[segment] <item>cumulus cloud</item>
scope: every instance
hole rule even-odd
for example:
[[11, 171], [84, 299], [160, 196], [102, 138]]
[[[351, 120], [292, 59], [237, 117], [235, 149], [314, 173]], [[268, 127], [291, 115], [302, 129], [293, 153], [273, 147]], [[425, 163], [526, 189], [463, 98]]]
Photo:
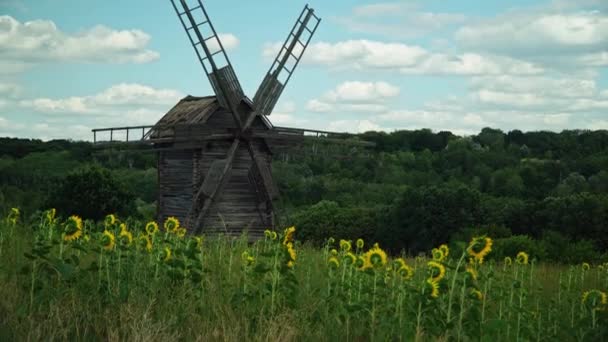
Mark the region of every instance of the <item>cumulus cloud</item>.
[[[328, 66], [337, 69], [369, 70], [371, 69], [395, 71], [405, 74], [460, 75], [507, 74], [523, 75], [538, 74], [544, 72], [541, 67], [530, 62], [526, 62], [509, 57], [487, 54], [470, 53], [450, 54], [432, 52], [420, 46], [397, 43], [389, 43], [366, 40], [348, 40], [334, 43], [322, 42], [311, 44], [304, 56], [303, 63], [310, 65]], [[264, 58], [274, 57], [281, 47], [281, 43], [265, 44], [263, 51]]]
[[34, 109], [36, 111], [44, 113], [75, 114], [88, 114], [93, 113], [103, 115], [108, 115], [116, 112], [116, 110], [124, 110], [124, 107], [143, 106], [164, 106], [171, 105], [177, 102], [183, 96], [179, 91], [168, 89], [157, 89], [147, 86], [139, 84], [128, 84], [125, 83], [112, 86], [97, 94], [86, 96], [77, 96], [57, 99], [45, 98], [39, 98], [19, 101], [21, 106]]
[[[466, 19], [465, 15], [458, 13], [453, 13], [431, 12], [421, 10], [415, 5], [411, 3], [396, 2], [355, 6], [349, 16], [341, 16], [333, 19], [339, 24], [354, 32], [360, 32], [368, 34], [372, 33], [392, 37], [412, 37], [421, 35], [451, 27], [456, 24], [462, 23]], [[407, 22], [407, 26], [402, 24]]]
[[[511, 12], [461, 27], [455, 34], [456, 42], [462, 47], [469, 50], [503, 55], [536, 62], [545, 65], [561, 67], [599, 67], [608, 65], [608, 15], [605, 11], [593, 10], [579, 10], [567, 6], [563, 8], [556, 7], [543, 9], [543, 11], [526, 9]], [[591, 3], [586, 7], [600, 5]]]
[[100, 25], [91, 28], [77, 33], [67, 33], [60, 30], [52, 20], [35, 20], [22, 23], [9, 15], [0, 16], [0, 65], [11, 66], [20, 69], [25, 69], [29, 65], [50, 62], [79, 62], [102, 63], [147, 63], [160, 58], [158, 53], [147, 48], [150, 38], [148, 34], [140, 30], [116, 30]]
[[348, 81], [340, 84], [333, 89], [325, 93], [321, 98], [308, 101], [307, 105], [307, 109], [314, 112], [346, 111], [353, 112], [376, 112], [386, 110], [385, 102], [389, 99], [398, 96], [400, 92], [399, 88], [386, 82], [372, 82]]

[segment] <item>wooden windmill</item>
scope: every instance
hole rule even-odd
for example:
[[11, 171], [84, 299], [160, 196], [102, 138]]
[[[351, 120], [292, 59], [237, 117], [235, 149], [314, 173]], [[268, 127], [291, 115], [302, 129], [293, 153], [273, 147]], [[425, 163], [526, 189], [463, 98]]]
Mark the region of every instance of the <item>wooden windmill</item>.
[[268, 118], [300, 60], [320, 22], [311, 7], [305, 6], [252, 100], [245, 96], [224, 48], [200, 0], [171, 0], [173, 6], [215, 93], [215, 96], [199, 97], [188, 96], [180, 101], [153, 126], [119, 127], [93, 130], [95, 143], [101, 143], [96, 135], [109, 131], [111, 143], [115, 132], [126, 131], [126, 141], [130, 143], [129, 132], [141, 130], [141, 138], [136, 141], [148, 144], [158, 153], [158, 221], [164, 221], [167, 217], [174, 216], [194, 233], [219, 233], [239, 235], [246, 229], [251, 238], [260, 237], [264, 229], [276, 227], [273, 202], [279, 195], [271, 174], [271, 156], [277, 149], [292, 145], [310, 137], [344, 143], [344, 139], [331, 139], [338, 133], [272, 126]]

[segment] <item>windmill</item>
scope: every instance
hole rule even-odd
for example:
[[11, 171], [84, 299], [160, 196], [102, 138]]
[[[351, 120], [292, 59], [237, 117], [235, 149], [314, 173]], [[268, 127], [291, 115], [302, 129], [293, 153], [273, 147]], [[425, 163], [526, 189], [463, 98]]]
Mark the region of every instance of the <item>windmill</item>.
[[[194, 233], [239, 235], [246, 229], [253, 240], [261, 235], [264, 229], [276, 227], [273, 202], [278, 196], [278, 191], [273, 181], [271, 170], [271, 157], [278, 149], [293, 146], [308, 138], [320, 139], [326, 142], [366, 145], [366, 143], [337, 139], [340, 133], [273, 126], [268, 118], [301, 59], [321, 20], [308, 5], [304, 7], [252, 100], [245, 95], [220, 39], [201, 1], [171, 0], [172, 5], [211, 84], [215, 95], [203, 97], [188, 96], [182, 99], [153, 126], [121, 127], [94, 129], [94, 143], [99, 144], [114, 141], [114, 132], [126, 133], [126, 141], [148, 144], [158, 155], [158, 220], [163, 221], [168, 217], [175, 216]], [[129, 132], [141, 131], [141, 138], [129, 141]], [[109, 141], [98, 140], [97, 135], [104, 132], [111, 134]]]

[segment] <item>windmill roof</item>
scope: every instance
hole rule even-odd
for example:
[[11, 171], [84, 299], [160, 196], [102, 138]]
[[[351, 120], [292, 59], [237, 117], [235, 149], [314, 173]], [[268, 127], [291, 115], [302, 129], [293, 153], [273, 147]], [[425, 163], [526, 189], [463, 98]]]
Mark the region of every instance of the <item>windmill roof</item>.
[[192, 124], [205, 123], [209, 116], [213, 113], [220, 107], [218, 102], [215, 96], [197, 97], [189, 95], [182, 99], [157, 122], [155, 126], [171, 126], [179, 124]]

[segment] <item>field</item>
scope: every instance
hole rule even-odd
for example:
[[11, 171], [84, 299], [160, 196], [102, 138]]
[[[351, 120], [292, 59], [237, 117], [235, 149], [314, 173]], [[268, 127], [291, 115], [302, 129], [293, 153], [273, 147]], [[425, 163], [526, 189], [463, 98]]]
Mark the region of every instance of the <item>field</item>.
[[279, 341], [301, 340], [408, 341], [469, 341], [598, 341], [608, 337], [607, 297], [608, 265], [555, 265], [529, 260], [526, 250], [505, 260], [492, 260], [492, 238], [481, 236], [467, 242], [438, 246], [426, 255], [412, 258], [387, 255], [383, 249], [371, 241], [347, 241], [331, 238], [320, 248], [297, 241], [297, 229], [292, 227], [280, 232], [267, 232], [264, 240], [249, 244], [245, 235], [241, 239], [190, 237], [175, 219], [161, 225], [120, 219], [109, 214], [103, 222], [84, 222], [77, 217], [58, 219], [53, 209], [42, 213], [35, 223], [23, 224], [16, 208], [0, 225], [0, 340], [127, 340], [131, 341], [204, 340], [256, 340]]

